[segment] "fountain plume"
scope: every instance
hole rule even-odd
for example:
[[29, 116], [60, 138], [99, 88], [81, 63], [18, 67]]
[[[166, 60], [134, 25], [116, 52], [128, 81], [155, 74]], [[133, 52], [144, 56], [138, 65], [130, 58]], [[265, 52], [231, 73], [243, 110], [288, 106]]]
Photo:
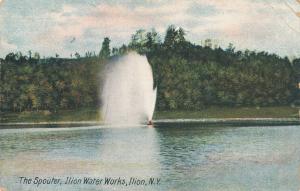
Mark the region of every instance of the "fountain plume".
[[153, 113], [155, 108], [156, 94], [156, 87], [153, 91], [153, 76], [151, 67], [147, 60], [146, 56], [142, 56], [133, 51], [123, 56], [115, 57], [107, 63], [105, 70], [105, 78], [101, 98], [103, 103], [101, 111], [105, 124], [121, 125], [138, 124], [145, 123], [150, 120], [152, 120]]

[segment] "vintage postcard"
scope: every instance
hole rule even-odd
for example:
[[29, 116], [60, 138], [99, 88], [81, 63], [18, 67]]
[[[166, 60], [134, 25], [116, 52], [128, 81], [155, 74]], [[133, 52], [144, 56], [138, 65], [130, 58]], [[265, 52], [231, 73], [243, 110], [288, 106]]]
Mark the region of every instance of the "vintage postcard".
[[0, 0], [0, 191], [100, 191], [104, 190], [167, 191], [300, 191], [300, 0], [74, 0]]

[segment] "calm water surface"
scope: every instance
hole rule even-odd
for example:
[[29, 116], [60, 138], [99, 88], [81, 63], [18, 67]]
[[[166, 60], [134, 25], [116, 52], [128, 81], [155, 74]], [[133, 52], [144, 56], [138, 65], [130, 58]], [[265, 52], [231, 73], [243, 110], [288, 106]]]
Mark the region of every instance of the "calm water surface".
[[[0, 130], [0, 187], [4, 187], [9, 191], [35, 190], [46, 191], [53, 191], [57, 190], [70, 191], [82, 190], [87, 191], [110, 190], [170, 190], [233, 191], [237, 190], [250, 191], [298, 191], [300, 187], [300, 126], [248, 127], [205, 127], [192, 123], [170, 123], [157, 125], [156, 128], [138, 127], [115, 128], [99, 127], [63, 128], [51, 129], [12, 129]], [[64, 182], [67, 177], [84, 178], [82, 177], [103, 178], [108, 177], [125, 179], [127, 181], [132, 177], [148, 180], [149, 177], [160, 178], [160, 185], [143, 186], [99, 185], [70, 184], [54, 185], [28, 185], [19, 183], [19, 176], [47, 178], [60, 178]]]

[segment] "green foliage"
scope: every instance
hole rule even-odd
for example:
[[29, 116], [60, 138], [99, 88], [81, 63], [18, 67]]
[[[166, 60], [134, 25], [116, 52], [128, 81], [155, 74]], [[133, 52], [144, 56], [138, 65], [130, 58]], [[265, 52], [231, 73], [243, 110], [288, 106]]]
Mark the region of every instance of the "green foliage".
[[300, 64], [299, 60], [295, 60], [293, 64], [286, 58], [282, 58], [274, 54], [269, 54], [265, 52], [256, 52], [247, 50], [244, 52], [240, 51], [236, 51], [231, 43], [226, 50], [220, 48], [216, 49], [194, 45], [184, 39], [185, 34], [183, 29], [170, 26], [167, 30], [165, 40], [162, 46], [157, 46], [147, 54], [149, 61], [153, 67], [155, 80], [158, 87], [158, 91], [157, 110], [198, 110], [215, 105], [222, 106], [264, 106], [285, 105], [293, 103], [298, 96], [297, 83], [297, 70], [299, 77], [300, 71], [296, 69]]
[[102, 47], [99, 54], [100, 58], [105, 59], [109, 58], [110, 54], [110, 39], [107, 37], [105, 37], [102, 44]]
[[[218, 48], [214, 49], [193, 44], [185, 39], [185, 30], [171, 25], [167, 30], [164, 42], [160, 41], [159, 35], [153, 28], [151, 31], [139, 30], [134, 34], [128, 46], [124, 44], [120, 47], [112, 49], [112, 56], [124, 55], [131, 50], [135, 50], [142, 54], [146, 54], [153, 69], [155, 84], [158, 88], [157, 105], [157, 110], [202, 110], [211, 106], [228, 106], [232, 107], [249, 106], [274, 106], [291, 104], [298, 100], [299, 95], [297, 87], [300, 73], [300, 59], [295, 59], [292, 63], [286, 58], [264, 52], [247, 51], [236, 51], [232, 43], [225, 50]], [[75, 109], [83, 107], [95, 107], [100, 105], [98, 98], [100, 81], [99, 74], [103, 66], [103, 62], [110, 57], [110, 40], [107, 36], [103, 41], [99, 59], [93, 52], [86, 52], [85, 58], [80, 57], [79, 53], [75, 53], [76, 59], [53, 58], [41, 59], [39, 54], [28, 51], [28, 57], [19, 52], [8, 54], [5, 58], [0, 60], [0, 111], [19, 111], [46, 111], [55, 112], [61, 109]]]
[[158, 33], [153, 28], [151, 31], [147, 32], [146, 30], [142, 29], [138, 30], [137, 30], [135, 34], [132, 35], [131, 40], [128, 47], [130, 50], [134, 50], [140, 53], [140, 54], [144, 54], [148, 53], [152, 50], [156, 48], [160, 43], [160, 38]]
[[181, 43], [185, 42], [185, 36], [184, 38], [185, 32], [182, 28], [175, 29], [177, 28], [173, 25], [172, 25], [170, 26], [169, 26], [166, 32], [165, 41], [164, 39], [164, 44], [165, 48], [175, 48], [175, 45]]
[[102, 65], [100, 60], [95, 58], [77, 59], [62, 59], [58, 58], [40, 59], [31, 59], [25, 58], [11, 59], [17, 57], [12, 52], [5, 60], [1, 60], [1, 70], [0, 99], [0, 111], [14, 111], [14, 112], [47, 110], [54, 112], [60, 109], [74, 109], [85, 106], [89, 107], [98, 105], [99, 75]]
[[227, 50], [218, 49], [214, 50], [186, 43], [177, 45], [175, 49], [171, 50], [162, 48], [156, 51], [161, 53], [149, 55], [149, 61], [153, 66], [156, 82], [158, 86], [158, 95], [157, 108], [161, 110], [197, 110], [214, 105], [233, 106], [262, 106], [283, 105], [290, 104], [295, 98], [297, 90], [295, 76], [292, 65], [287, 59], [281, 58], [276, 55], [270, 55], [266, 53], [262, 53], [250, 52], [250, 54], [233, 52], [233, 49]]

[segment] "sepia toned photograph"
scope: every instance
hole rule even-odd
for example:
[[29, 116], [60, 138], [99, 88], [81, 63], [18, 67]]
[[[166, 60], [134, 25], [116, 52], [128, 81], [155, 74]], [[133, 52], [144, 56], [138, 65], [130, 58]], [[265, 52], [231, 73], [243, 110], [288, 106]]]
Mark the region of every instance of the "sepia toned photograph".
[[294, 0], [0, 0], [0, 191], [215, 191], [300, 191], [300, 0]]

